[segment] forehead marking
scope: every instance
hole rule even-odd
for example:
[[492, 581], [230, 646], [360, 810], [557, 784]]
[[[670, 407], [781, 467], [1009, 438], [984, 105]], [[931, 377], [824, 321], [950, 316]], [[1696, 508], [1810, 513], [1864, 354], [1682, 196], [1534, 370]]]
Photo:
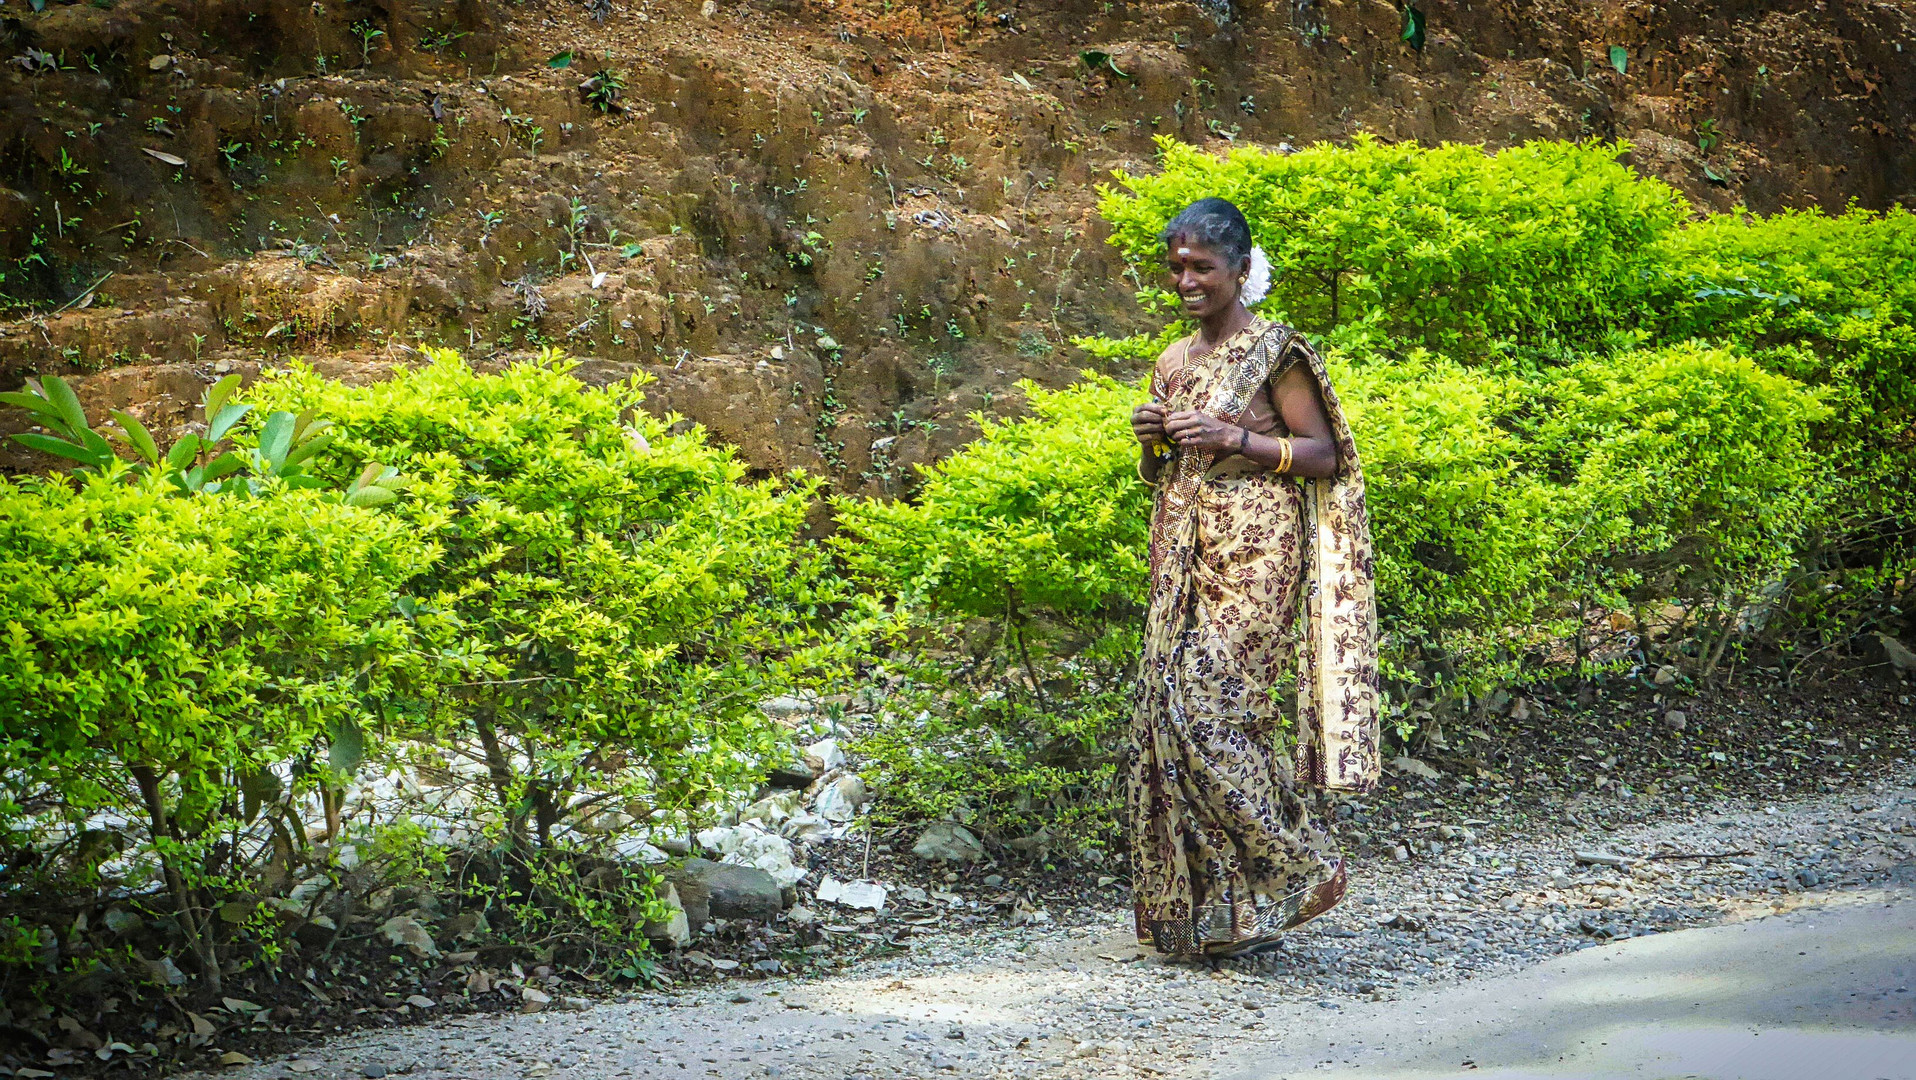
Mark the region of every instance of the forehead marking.
[[1191, 249], [1187, 247], [1179, 247], [1176, 252], [1181, 256], [1189, 256], [1191, 253]]

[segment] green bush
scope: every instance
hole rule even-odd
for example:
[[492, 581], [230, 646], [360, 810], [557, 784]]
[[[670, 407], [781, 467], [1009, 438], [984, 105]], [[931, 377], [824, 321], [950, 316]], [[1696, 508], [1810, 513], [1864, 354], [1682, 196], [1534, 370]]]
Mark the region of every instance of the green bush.
[[[318, 780], [325, 746], [375, 720], [409, 679], [412, 633], [397, 607], [405, 587], [436, 555], [429, 541], [392, 516], [344, 504], [339, 494], [267, 485], [258, 497], [179, 497], [156, 476], [135, 484], [95, 475], [79, 482], [21, 480], [0, 484], [0, 750], [10, 810], [55, 811], [74, 832], [113, 840], [113, 822], [141, 822], [148, 838], [144, 858], [158, 860], [179, 919], [212, 987], [220, 985], [209, 907], [223, 892], [251, 887], [251, 871], [226, 830], [254, 823], [304, 844], [304, 831], [259, 820], [262, 801], [285, 805], [278, 768], [290, 763], [296, 787]], [[118, 844], [85, 845], [97, 866]]]
[[730, 450], [710, 446], [699, 428], [671, 435], [676, 417], [662, 422], [639, 410], [640, 380], [594, 389], [578, 382], [556, 353], [493, 375], [476, 374], [452, 351], [434, 350], [429, 363], [370, 386], [346, 387], [303, 369], [284, 373], [254, 388], [256, 400], [331, 420], [340, 447], [361, 457], [379, 453], [411, 479], [397, 513], [441, 546], [444, 554], [420, 583], [413, 615], [435, 649], [443, 693], [429, 724], [412, 737], [481, 747], [512, 843], [550, 843], [558, 827], [615, 808], [642, 818], [693, 815], [716, 793], [742, 785], [786, 744], [754, 703], [783, 689], [826, 648], [816, 633], [839, 601], [817, 558], [796, 540], [816, 484], [802, 476], [751, 482]]
[[1805, 388], [1725, 349], [1688, 345], [1591, 357], [1529, 377], [1485, 374], [1415, 349], [1402, 360], [1332, 353], [1332, 370], [1363, 450], [1377, 556], [1379, 603], [1394, 668], [1417, 679], [1461, 678], [1468, 687], [1551, 672], [1543, 654], [1555, 641], [1571, 638], [1580, 657], [1579, 613], [1660, 599], [1717, 604], [1756, 587], [1788, 563], [1804, 538], [1824, 488], [1818, 463], [1806, 453], [1810, 429], [1827, 412]]
[[1136, 446], [1128, 427], [1128, 414], [1143, 392], [1140, 387], [1088, 373], [1086, 381], [1063, 391], [1047, 391], [1028, 382], [1020, 383], [1034, 417], [1006, 422], [977, 417], [982, 434], [963, 451], [923, 470], [917, 494], [910, 503], [844, 498], [834, 500], [844, 537], [836, 546], [852, 572], [882, 589], [923, 601], [942, 617], [1020, 620], [1033, 609], [1070, 618], [1094, 614], [1113, 596], [1133, 593], [1144, 572], [1148, 495], [1133, 473]]
[[[1615, 160], [1626, 144], [1533, 142], [1492, 154], [1470, 145], [1384, 144], [1364, 134], [1344, 148], [1321, 143], [1287, 155], [1244, 146], [1220, 158], [1161, 136], [1162, 170], [1152, 175], [1117, 174], [1123, 189], [1105, 187], [1100, 208], [1143, 288], [1139, 295], [1152, 309], [1171, 309], [1173, 297], [1161, 287], [1159, 231], [1178, 210], [1202, 196], [1225, 196], [1243, 209], [1272, 265], [1273, 288], [1262, 308], [1310, 333], [1324, 333], [1348, 323], [1368, 322], [1400, 341], [1425, 344], [1461, 356], [1481, 354], [1504, 342], [1589, 341], [1636, 318], [1642, 301], [1641, 277], [1653, 263], [1655, 245], [1689, 213], [1684, 199], [1666, 184], [1639, 176]], [[1102, 355], [1128, 351], [1118, 343], [1087, 342]], [[1129, 346], [1135, 356], [1148, 346], [1141, 338]]]
[[1716, 216], [1679, 231], [1661, 244], [1659, 272], [1652, 281], [1650, 309], [1658, 314], [1653, 332], [1664, 338], [1701, 337], [1733, 343], [1770, 368], [1817, 388], [1833, 410], [1818, 439], [1833, 456], [1832, 479], [1841, 486], [1840, 513], [1846, 520], [1831, 538], [1880, 535], [1886, 517], [1898, 536], [1908, 536], [1916, 510], [1909, 478], [1916, 461], [1916, 320], [1916, 215], [1899, 207], [1883, 215], [1855, 210], [1835, 218], [1815, 211], [1789, 211], [1767, 218], [1743, 214]]
[[[1375, 541], [1385, 669], [1399, 720], [1422, 698], [1455, 703], [1502, 683], [1591, 668], [1601, 612], [1682, 604], [1702, 633], [1671, 658], [1706, 672], [1811, 549], [1859, 531], [1845, 505], [1890, 506], [1907, 434], [1912, 237], [1908, 214], [1711, 219], [1686, 226], [1679, 194], [1616, 163], [1621, 146], [1537, 143], [1492, 154], [1471, 146], [1388, 146], [1363, 138], [1283, 156], [1240, 147], [1219, 159], [1166, 141], [1159, 174], [1125, 177], [1102, 201], [1115, 243], [1143, 282], [1156, 271], [1163, 222], [1195, 198], [1217, 194], [1239, 202], [1276, 271], [1267, 311], [1317, 335], [1364, 455]], [[1032, 418], [987, 425], [979, 441], [929, 471], [912, 505], [838, 502], [850, 565], [890, 593], [948, 618], [995, 619], [1004, 632], [966, 637], [965, 690], [901, 711], [868, 742], [893, 787], [920, 813], [1018, 816], [1010, 783], [1058, 745], [1051, 726], [1068, 717], [1092, 744], [1118, 740], [1125, 703], [1107, 692], [1125, 670], [1110, 643], [1139, 617], [1148, 492], [1130, 476], [1137, 453], [1124, 418], [1142, 389], [1100, 376], [1067, 391], [1032, 391]], [[1097, 356], [1147, 359], [1184, 326], [1153, 335], [1082, 342]], [[1066, 670], [1067, 658], [1108, 648], [1095, 672]], [[1073, 789], [1061, 778], [1024, 779], [1041, 795]], [[1083, 790], [1098, 760], [1087, 752], [1070, 778]], [[1139, 298], [1162, 311], [1170, 297], [1148, 286]]]
[[[590, 389], [555, 354], [487, 376], [445, 351], [375, 387], [345, 387], [300, 369], [269, 378], [236, 403], [230, 379], [208, 391], [206, 430], [165, 448], [126, 415], [117, 431], [96, 432], [59, 379], [11, 397], [45, 428], [22, 440], [81, 464], [72, 480], [0, 482], [0, 631], [6, 652], [0, 687], [0, 837], [55, 884], [80, 882], [103, 862], [135, 889], [152, 868], [167, 891], [150, 909], [174, 918], [207, 989], [218, 990], [222, 965], [276, 956], [280, 921], [316, 914], [284, 898], [292, 882], [319, 874], [349, 899], [409, 874], [421, 889], [447, 856], [412, 819], [343, 823], [347, 785], [365, 762], [384, 770], [412, 760], [439, 775], [461, 756], [483, 760], [499, 807], [499, 844], [461, 854], [451, 905], [489, 912], [496, 933], [577, 965], [644, 977], [642, 923], [654, 910], [649, 875], [608, 862], [583, 830], [589, 817], [681, 823], [755, 780], [790, 744], [755, 704], [840, 657], [860, 612], [798, 535], [816, 486], [804, 477], [752, 481], [732, 454], [639, 411], [638, 382]], [[327, 820], [318, 830], [302, 818], [314, 794]]]
[[835, 544], [855, 578], [897, 602], [899, 614], [918, 634], [910, 663], [911, 683], [887, 706], [889, 719], [858, 744], [895, 815], [968, 819], [991, 836], [1043, 847], [1097, 836], [1114, 820], [1115, 765], [1127, 722], [1128, 678], [1139, 643], [1136, 602], [1144, 578], [1148, 493], [1134, 473], [1136, 446], [1125, 420], [1142, 389], [1088, 373], [1086, 381], [1061, 392], [1021, 383], [1034, 416], [1002, 423], [979, 418], [982, 435], [962, 451], [924, 469], [913, 503], [844, 498], [835, 501], [841, 532]]

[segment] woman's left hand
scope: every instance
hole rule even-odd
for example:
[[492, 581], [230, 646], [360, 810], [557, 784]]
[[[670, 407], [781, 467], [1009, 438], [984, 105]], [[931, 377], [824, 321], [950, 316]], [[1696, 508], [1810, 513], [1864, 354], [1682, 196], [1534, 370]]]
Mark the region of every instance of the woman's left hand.
[[1210, 451], [1219, 454], [1238, 451], [1243, 437], [1243, 428], [1196, 411], [1181, 411], [1170, 414], [1165, 420], [1165, 429], [1172, 442], [1182, 449]]

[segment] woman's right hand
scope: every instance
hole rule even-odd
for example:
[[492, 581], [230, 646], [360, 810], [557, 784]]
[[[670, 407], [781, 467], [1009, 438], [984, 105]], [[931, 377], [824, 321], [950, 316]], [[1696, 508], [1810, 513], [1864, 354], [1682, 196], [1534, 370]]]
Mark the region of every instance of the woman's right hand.
[[1149, 447], [1155, 444], [1168, 443], [1168, 437], [1165, 430], [1166, 406], [1157, 402], [1147, 402], [1135, 407], [1131, 420], [1135, 436], [1141, 445]]

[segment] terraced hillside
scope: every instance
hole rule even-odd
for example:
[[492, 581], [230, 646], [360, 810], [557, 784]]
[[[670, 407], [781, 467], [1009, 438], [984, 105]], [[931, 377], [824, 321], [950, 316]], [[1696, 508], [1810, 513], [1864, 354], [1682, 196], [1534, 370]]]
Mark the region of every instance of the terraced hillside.
[[[1143, 325], [1120, 263], [1102, 241], [1093, 190], [1117, 169], [1148, 169], [1160, 134], [1214, 147], [1376, 136], [1507, 144], [1535, 137], [1631, 140], [1633, 165], [1681, 187], [1699, 208], [1892, 205], [1916, 190], [1916, 3], [1576, 2], [1569, 0], [1295, 0], [1216, 7], [1187, 3], [838, 0], [395, 0], [348, 2], [125, 0], [9, 2], [0, 8], [0, 382], [11, 388], [33, 372], [75, 375], [90, 406], [128, 408], [157, 428], [176, 427], [212, 377], [300, 358], [326, 371], [372, 377], [431, 341], [497, 362], [551, 344], [586, 360], [584, 375], [655, 374], [654, 406], [687, 414], [765, 468], [803, 466], [870, 493], [903, 491], [912, 464], [966, 439], [970, 412], [1015, 410], [1017, 377], [1058, 383], [1089, 362], [1068, 339]], [[9, 444], [0, 467], [44, 466]]]

